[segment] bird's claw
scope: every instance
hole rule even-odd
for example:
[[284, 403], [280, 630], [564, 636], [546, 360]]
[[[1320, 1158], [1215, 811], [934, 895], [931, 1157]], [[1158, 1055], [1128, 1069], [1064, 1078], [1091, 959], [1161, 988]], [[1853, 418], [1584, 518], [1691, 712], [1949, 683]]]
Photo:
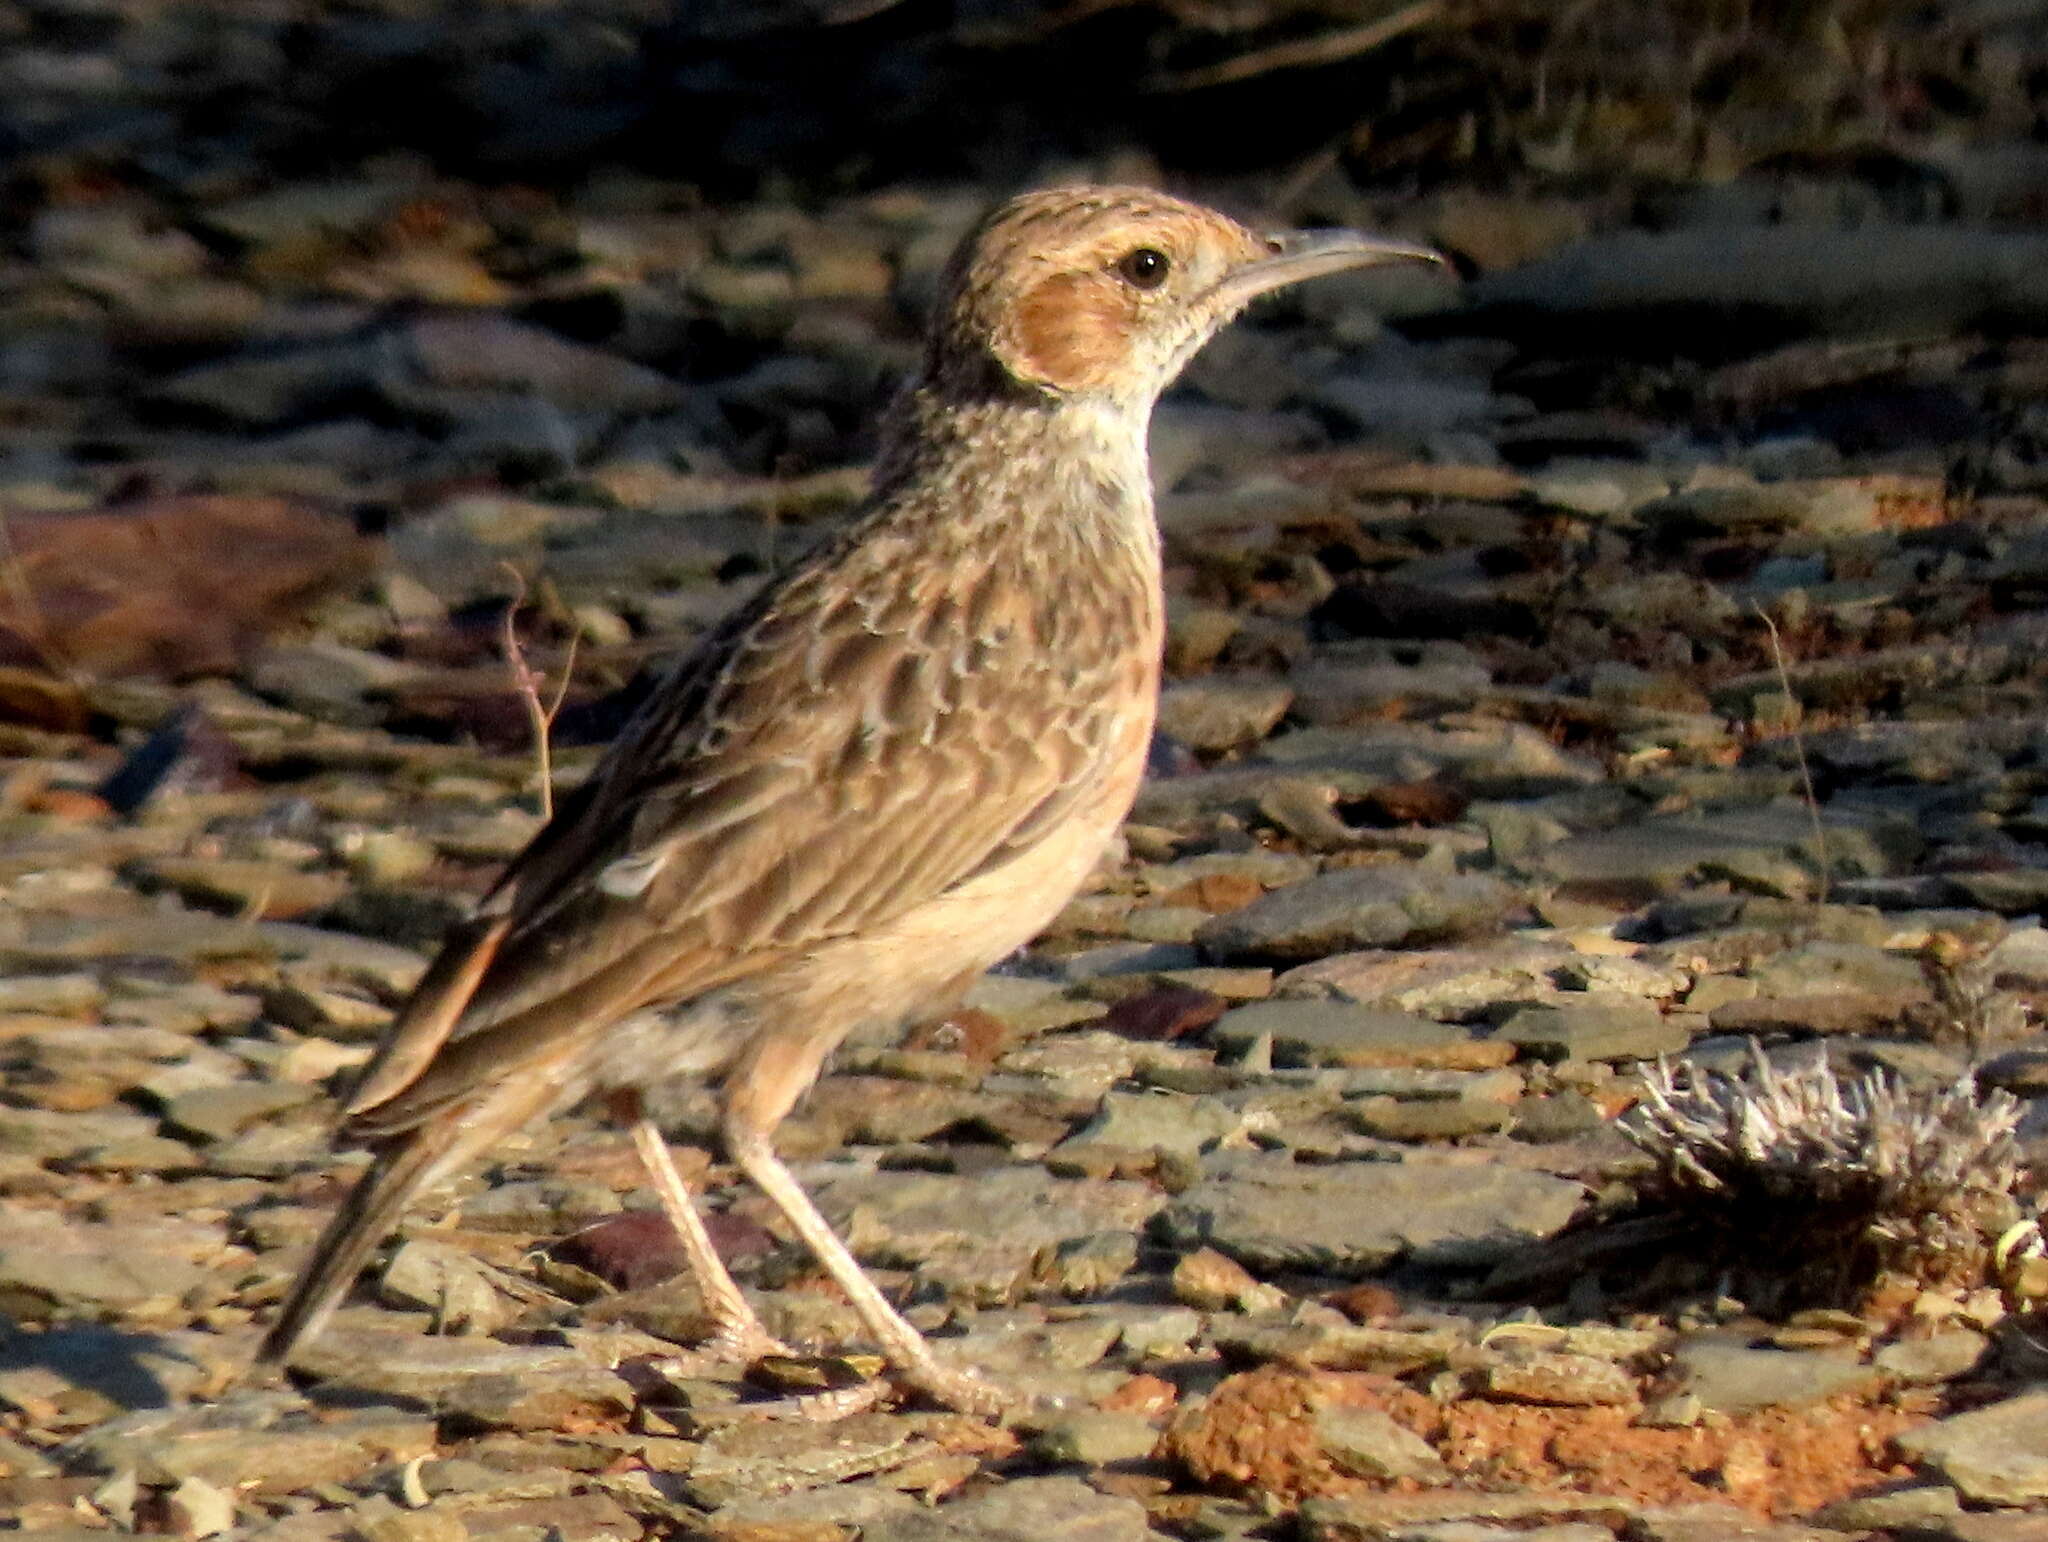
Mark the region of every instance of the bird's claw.
[[900, 1381], [927, 1399], [960, 1413], [993, 1419], [1000, 1417], [1013, 1401], [1001, 1388], [973, 1371], [949, 1367], [933, 1360], [900, 1368], [896, 1374]]

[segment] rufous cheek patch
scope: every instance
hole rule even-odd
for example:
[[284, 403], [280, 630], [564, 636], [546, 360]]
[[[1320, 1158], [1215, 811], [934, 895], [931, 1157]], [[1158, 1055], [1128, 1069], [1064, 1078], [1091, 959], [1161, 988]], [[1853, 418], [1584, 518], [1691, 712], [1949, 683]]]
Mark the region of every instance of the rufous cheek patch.
[[1047, 275], [1026, 290], [1013, 309], [1001, 352], [1004, 364], [1020, 379], [1066, 391], [1083, 390], [1106, 383], [1126, 360], [1137, 307], [1127, 288], [1106, 272], [1069, 272]]

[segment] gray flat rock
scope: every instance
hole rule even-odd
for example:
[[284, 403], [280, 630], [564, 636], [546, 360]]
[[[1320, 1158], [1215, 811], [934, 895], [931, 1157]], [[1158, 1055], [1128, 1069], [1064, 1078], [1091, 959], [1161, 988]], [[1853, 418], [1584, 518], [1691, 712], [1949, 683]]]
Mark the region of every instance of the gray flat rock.
[[1288, 971], [1276, 981], [1276, 994], [1283, 996], [1333, 995], [1364, 1005], [1437, 1017], [1467, 1019], [1501, 1002], [1541, 1002], [1561, 995], [1553, 976], [1578, 956], [1568, 945], [1504, 937], [1487, 944], [1419, 950], [1366, 950], [1341, 954]]
[[1326, 1405], [1315, 1412], [1313, 1429], [1317, 1444], [1336, 1468], [1347, 1475], [1382, 1481], [1407, 1480], [1425, 1484], [1450, 1482], [1451, 1474], [1429, 1443], [1379, 1409]]
[[897, 1467], [932, 1448], [915, 1418], [869, 1413], [830, 1422], [742, 1420], [711, 1431], [691, 1460], [686, 1492], [695, 1503], [714, 1508], [742, 1499], [764, 1497], [841, 1482]]
[[1940, 1524], [1960, 1514], [1960, 1504], [1956, 1489], [1944, 1484], [1916, 1484], [1871, 1494], [1855, 1496], [1823, 1507], [1810, 1517], [1814, 1524], [1833, 1530], [1855, 1532], [1886, 1531], [1919, 1533], [1947, 1529]]
[[888, 1516], [862, 1529], [863, 1542], [1149, 1542], [1158, 1535], [1149, 1526], [1145, 1509], [1136, 1500], [1102, 1494], [1074, 1477], [1021, 1478], [941, 1506], [896, 1518]]
[[1500, 1026], [1497, 1036], [1539, 1058], [1551, 1060], [1596, 1061], [1650, 1059], [1684, 1050], [1692, 1038], [1683, 1022], [1647, 1007], [1625, 1003], [1529, 1007], [1515, 1013]]
[[1263, 739], [1277, 724], [1293, 700], [1293, 689], [1278, 681], [1211, 678], [1176, 684], [1162, 692], [1158, 714], [1159, 730], [1193, 749], [1226, 750]]
[[2017, 1505], [2048, 1498], [2048, 1393], [2035, 1392], [1916, 1428], [1895, 1437], [1894, 1444], [1906, 1458], [1945, 1477], [1967, 1500], [2000, 1505]]
[[1271, 1041], [1273, 1063], [1282, 1066], [1338, 1066], [1364, 1068], [1418, 1067], [1445, 1070], [1481, 1070], [1499, 1066], [1512, 1056], [1512, 1049], [1480, 1039], [1471, 1030], [1414, 1014], [1330, 1000], [1284, 999], [1252, 1003], [1227, 1012], [1210, 1031], [1211, 1038], [1224, 1052], [1240, 1056], [1262, 1037]]
[[1496, 1166], [1463, 1166], [1437, 1162], [1353, 1163], [1305, 1167], [1277, 1154], [1219, 1153], [1206, 1160], [1204, 1178], [1177, 1198], [1154, 1222], [1154, 1232], [1174, 1248], [1213, 1246], [1255, 1270], [1299, 1269], [1343, 1275], [1366, 1275], [1404, 1256], [1429, 1265], [1481, 1266], [1562, 1229], [1579, 1207], [1585, 1192], [1580, 1185], [1540, 1173]]
[[250, 1488], [282, 1494], [310, 1484], [345, 1482], [385, 1463], [406, 1461], [433, 1452], [439, 1435], [433, 1419], [392, 1409], [368, 1409], [336, 1418], [331, 1411], [316, 1410], [292, 1393], [239, 1394], [211, 1405], [177, 1409], [151, 1409], [123, 1415], [84, 1434], [64, 1448], [68, 1464], [83, 1471], [114, 1473], [132, 1469], [144, 1484], [168, 1486], [192, 1477], [228, 1490]]
[[1197, 932], [1197, 942], [1214, 962], [1283, 962], [1313, 959], [1357, 949], [1417, 945], [1495, 929], [1514, 900], [1514, 892], [1498, 880], [1478, 875], [1448, 876], [1401, 866], [1333, 871], [1278, 890], [1238, 910], [1214, 918]]
[[[1558, 883], [1643, 899], [1676, 892], [1694, 877], [1709, 874], [1762, 878], [1817, 873], [1813, 822], [1803, 807], [1788, 805], [1718, 814], [1664, 816], [1601, 832], [1574, 836], [1541, 849], [1529, 861]], [[1880, 835], [1871, 822], [1835, 816], [1823, 821], [1829, 861], [1841, 869], [1877, 876], [1892, 871], [1900, 859], [1888, 826]], [[1787, 861], [1797, 862], [1794, 869], [1781, 869]]]
[[1078, 1182], [1052, 1179], [1034, 1163], [971, 1176], [897, 1171], [832, 1175], [811, 1185], [814, 1199], [860, 1257], [873, 1266], [917, 1268], [921, 1276], [966, 1299], [993, 1302], [1007, 1299], [1031, 1276], [1040, 1253], [1074, 1239], [1112, 1230], [1138, 1231], [1166, 1199], [1150, 1184], [1122, 1180]]
[[116, 1225], [80, 1223], [57, 1216], [16, 1210], [0, 1222], [0, 1310], [35, 1321], [56, 1312], [121, 1311], [149, 1301], [178, 1298], [205, 1279], [208, 1272], [196, 1254], [205, 1248], [210, 1230], [215, 1252], [224, 1247], [224, 1235], [210, 1229], [168, 1220], [158, 1225]]
[[390, 1398], [413, 1401], [444, 1415], [463, 1415], [489, 1425], [515, 1429], [547, 1429], [571, 1420], [622, 1413], [634, 1406], [631, 1388], [618, 1376], [576, 1350], [508, 1344], [480, 1337], [442, 1337], [347, 1328], [338, 1321], [323, 1334], [301, 1347], [293, 1357], [293, 1368], [318, 1379]]
[[1098, 1145], [1140, 1151], [1163, 1150], [1190, 1155], [1244, 1128], [1245, 1116], [1213, 1098], [1111, 1091], [1105, 1094], [1096, 1117], [1061, 1143], [1061, 1149]]
[[1726, 1414], [1742, 1414], [1769, 1407], [1804, 1407], [1819, 1403], [1841, 1392], [1870, 1389], [1881, 1378], [1855, 1355], [1812, 1350], [1796, 1351], [1752, 1347], [1723, 1339], [1704, 1336], [1681, 1341], [1673, 1351], [1673, 1365], [1679, 1376], [1681, 1390], [1695, 1395], [1706, 1408]]

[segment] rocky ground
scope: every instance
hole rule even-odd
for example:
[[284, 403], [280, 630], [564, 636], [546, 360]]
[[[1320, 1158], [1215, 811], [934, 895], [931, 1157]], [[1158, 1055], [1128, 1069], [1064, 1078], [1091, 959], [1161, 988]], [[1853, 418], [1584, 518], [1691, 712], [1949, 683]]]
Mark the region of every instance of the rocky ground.
[[[1160, 409], [1153, 442], [1173, 620], [1155, 771], [1099, 881], [947, 1021], [850, 1050], [784, 1128], [783, 1151], [864, 1260], [941, 1348], [1020, 1393], [1006, 1426], [883, 1404], [830, 1424], [761, 1418], [762, 1404], [859, 1377], [858, 1354], [741, 1378], [668, 1364], [699, 1321], [626, 1139], [589, 1109], [540, 1127], [422, 1208], [288, 1383], [241, 1379], [258, 1332], [357, 1160], [326, 1149], [330, 1094], [365, 1057], [439, 935], [591, 762], [639, 674], [846, 515], [943, 255], [993, 186], [945, 178], [724, 199], [640, 166], [522, 182], [375, 147], [296, 176], [305, 123], [277, 103], [239, 160], [189, 83], [268, 67], [244, 23], [187, 38], [153, 11], [73, 3], [10, 8], [20, 228], [0, 281], [0, 1528], [278, 1539], [848, 1539], [1397, 1538], [1407, 1542], [1796, 1542], [1836, 1534], [2021, 1542], [2048, 1536], [2048, 1273], [2029, 1230], [2048, 1133], [2048, 1061], [2032, 1013], [2048, 982], [2048, 289], [2048, 158], [2026, 139], [1916, 141], [1916, 160], [1814, 159], [1658, 189], [1528, 178], [1394, 191], [1332, 158], [1297, 174], [1174, 179], [1238, 206], [1394, 228], [1451, 249], [1469, 283], [1406, 274], [1320, 282], [1225, 335]], [[1640, 1146], [1650, 1065], [1753, 1081], [1758, 1044], [1780, 1076], [1885, 1077], [1937, 1127], [1879, 1213], [1772, 1178], [1724, 1205]], [[807, 1347], [859, 1350], [850, 1312], [725, 1167], [699, 1160], [723, 1246], [776, 1332]], [[147, 161], [121, 82], [152, 61], [185, 159]], [[1162, 175], [1135, 151], [1033, 164], [1030, 177]], [[1843, 1170], [1807, 1127], [1793, 1121], [1790, 1171]], [[673, 1113], [679, 1142], [709, 1132], [701, 1096]], [[531, 716], [561, 696], [544, 766]]]

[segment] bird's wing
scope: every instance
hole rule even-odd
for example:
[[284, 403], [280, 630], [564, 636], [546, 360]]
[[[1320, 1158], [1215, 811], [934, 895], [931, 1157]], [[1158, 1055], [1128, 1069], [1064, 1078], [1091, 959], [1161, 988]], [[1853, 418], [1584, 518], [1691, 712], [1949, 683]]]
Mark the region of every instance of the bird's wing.
[[1153, 668], [1145, 642], [1108, 634], [1078, 595], [1045, 596], [993, 557], [936, 565], [904, 539], [874, 533], [794, 572], [701, 645], [633, 719], [591, 780], [536, 839], [422, 982], [349, 1102], [352, 1131], [374, 1135], [404, 1127], [571, 1032], [596, 1030], [643, 1005], [690, 998], [820, 941], [876, 928], [1036, 843], [1094, 785], [1149, 696]]

